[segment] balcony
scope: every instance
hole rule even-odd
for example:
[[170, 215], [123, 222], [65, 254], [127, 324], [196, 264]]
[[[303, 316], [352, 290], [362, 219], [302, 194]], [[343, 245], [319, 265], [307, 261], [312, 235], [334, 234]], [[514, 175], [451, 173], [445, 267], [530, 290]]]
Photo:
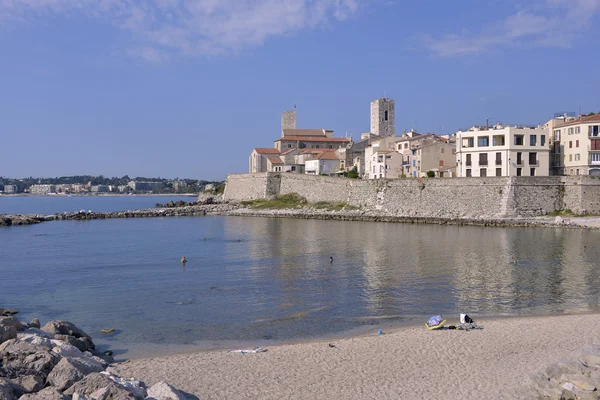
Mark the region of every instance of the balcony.
[[480, 160], [479, 163], [480, 166], [486, 166], [488, 165], [488, 161], [486, 160], [484, 161]]

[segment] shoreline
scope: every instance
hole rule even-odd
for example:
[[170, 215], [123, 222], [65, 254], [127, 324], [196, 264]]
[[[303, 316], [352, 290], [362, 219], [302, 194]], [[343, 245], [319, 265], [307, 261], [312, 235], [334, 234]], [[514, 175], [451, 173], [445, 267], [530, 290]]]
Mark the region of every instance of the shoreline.
[[307, 219], [349, 221], [447, 225], [495, 227], [540, 227], [580, 229], [600, 229], [600, 217], [552, 217], [548, 216], [530, 217], [451, 217], [401, 216], [373, 211], [354, 210], [326, 211], [311, 208], [268, 210], [259, 210], [241, 207], [238, 203], [215, 203], [201, 205], [166, 208], [155, 208], [110, 212], [68, 212], [50, 215], [36, 214], [0, 214], [0, 226], [30, 225], [48, 221], [69, 220], [83, 220], [133, 218], [145, 218], [191, 216], [230, 216], [276, 218]]
[[[212, 350], [127, 360], [111, 368], [125, 376], [138, 376], [151, 384], [160, 379], [167, 379], [184, 390], [204, 399], [221, 398], [309, 398], [359, 399], [366, 398], [442, 398], [451, 393], [453, 398], [465, 398], [476, 393], [476, 397], [489, 399], [516, 398], [514, 389], [523, 394], [523, 398], [534, 398], [535, 383], [539, 373], [560, 360], [566, 359], [582, 348], [600, 340], [600, 312], [591, 313], [537, 316], [474, 318], [485, 329], [469, 331], [448, 330], [430, 331], [421, 325], [391, 328], [379, 336], [376, 331], [353, 337], [314, 340], [268, 346], [264, 353], [242, 355], [220, 350]], [[459, 316], [451, 316], [445, 325], [456, 324]]]

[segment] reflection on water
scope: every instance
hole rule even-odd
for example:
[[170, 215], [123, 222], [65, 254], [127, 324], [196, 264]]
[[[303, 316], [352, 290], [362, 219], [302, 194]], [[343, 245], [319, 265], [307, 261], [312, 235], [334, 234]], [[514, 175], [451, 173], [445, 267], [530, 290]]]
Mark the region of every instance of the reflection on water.
[[[437, 313], [456, 314], [497, 315], [598, 310], [600, 280], [596, 261], [600, 254], [594, 243], [599, 239], [599, 232], [579, 230], [494, 228], [228, 217], [174, 218], [52, 222], [34, 226], [0, 229], [0, 305], [22, 309], [25, 318], [40, 317], [44, 322], [52, 318], [70, 319], [98, 337], [100, 329], [115, 328], [118, 333], [107, 337], [111, 343], [127, 347], [135, 343], [188, 344], [206, 340], [214, 344], [234, 340], [286, 340], [333, 334], [362, 326], [416, 321]], [[188, 263], [179, 262], [184, 254]]]

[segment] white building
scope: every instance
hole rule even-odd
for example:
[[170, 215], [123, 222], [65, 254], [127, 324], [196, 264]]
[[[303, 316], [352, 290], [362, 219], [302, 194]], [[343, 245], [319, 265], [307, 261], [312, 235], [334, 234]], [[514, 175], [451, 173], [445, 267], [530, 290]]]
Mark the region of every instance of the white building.
[[45, 195], [53, 193], [56, 193], [56, 186], [51, 184], [38, 184], [30, 186], [29, 190], [30, 194], [39, 195]]
[[457, 148], [456, 153], [457, 173], [459, 177], [510, 176], [549, 176], [549, 130], [539, 127], [516, 127], [497, 125], [491, 128], [474, 127], [466, 131], [457, 131]]
[[402, 173], [402, 162], [403, 158], [400, 153], [393, 151], [378, 151], [369, 155], [369, 169], [366, 171], [367, 175], [367, 179], [375, 179], [386, 178], [388, 179], [399, 178]]
[[333, 175], [340, 171], [340, 160], [338, 155], [333, 151], [324, 151], [318, 155], [314, 158], [305, 161], [305, 173], [315, 175]]

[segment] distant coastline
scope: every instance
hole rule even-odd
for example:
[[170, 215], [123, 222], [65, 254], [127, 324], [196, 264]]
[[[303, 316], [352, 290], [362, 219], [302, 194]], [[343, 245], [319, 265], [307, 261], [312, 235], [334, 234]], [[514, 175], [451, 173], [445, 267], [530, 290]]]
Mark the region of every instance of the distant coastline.
[[98, 197], [113, 197], [154, 196], [177, 197], [179, 196], [184, 197], [198, 197], [199, 193], [163, 193], [159, 194], [147, 193], [130, 194], [124, 193], [89, 193], [67, 194], [45, 194], [47, 195], [25, 193], [9, 194], [1, 194], [0, 192], [0, 197], [91, 197], [89, 196]]

